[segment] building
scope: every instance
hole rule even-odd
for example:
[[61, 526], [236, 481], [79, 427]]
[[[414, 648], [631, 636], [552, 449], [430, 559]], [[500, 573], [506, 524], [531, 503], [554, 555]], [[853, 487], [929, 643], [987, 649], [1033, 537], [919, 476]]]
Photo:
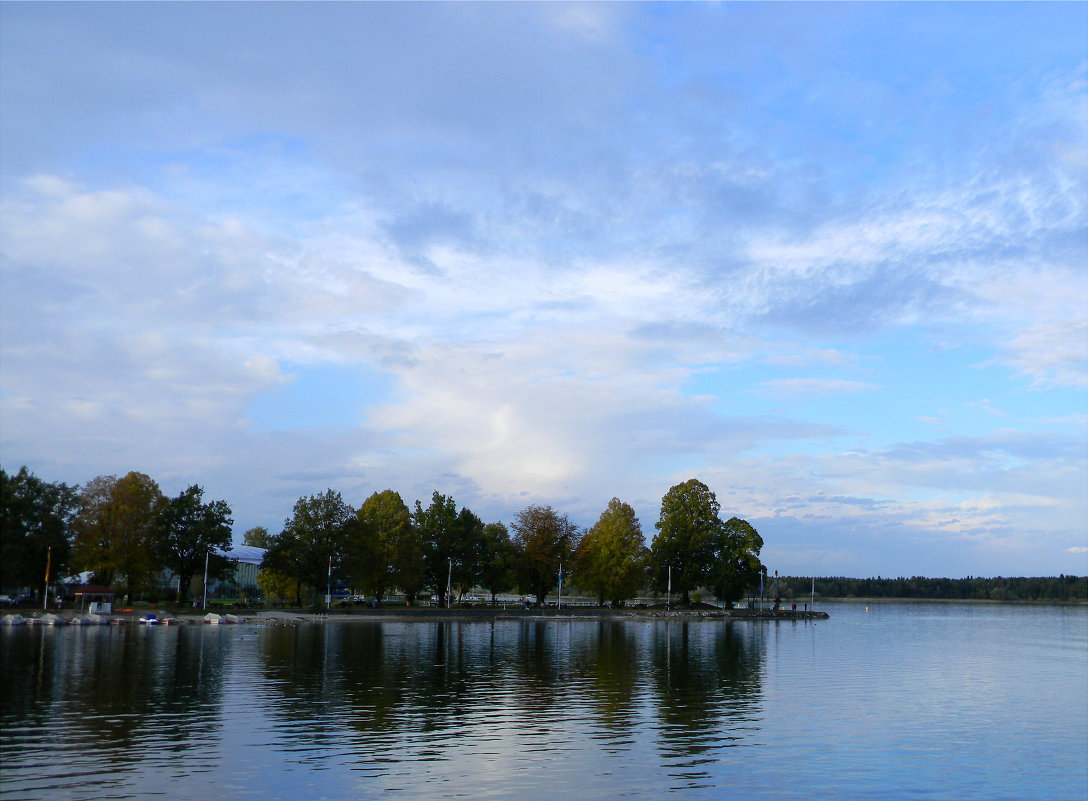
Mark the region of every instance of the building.
[[234, 597], [247, 596], [258, 596], [260, 592], [257, 581], [257, 573], [263, 560], [266, 550], [255, 546], [235, 545], [227, 549], [216, 549], [215, 554], [234, 563], [234, 571], [229, 579], [210, 582], [208, 590], [209, 597], [230, 596]]

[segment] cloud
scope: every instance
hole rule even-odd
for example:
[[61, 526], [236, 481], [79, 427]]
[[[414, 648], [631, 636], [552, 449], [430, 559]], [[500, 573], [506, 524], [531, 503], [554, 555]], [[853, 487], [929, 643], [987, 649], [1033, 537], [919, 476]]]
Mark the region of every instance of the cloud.
[[875, 385], [862, 382], [834, 379], [798, 378], [778, 379], [761, 382], [756, 388], [759, 394], [771, 397], [794, 397], [798, 396], [817, 397], [828, 397], [845, 394], [849, 394], [877, 389]]
[[[918, 552], [954, 553], [969, 573], [971, 557], [1015, 561], [1050, 536], [1056, 560], [1083, 530], [1084, 440], [1066, 390], [1087, 385], [1084, 45], [1062, 7], [1031, 10], [1048, 36], [1007, 49], [964, 47], [962, 9], [807, 6], [799, 16], [768, 7], [515, 5], [24, 5], [6, 9], [0, 38], [3, 174], [0, 214], [2, 426], [4, 453], [62, 469], [68, 481], [142, 465], [164, 481], [209, 481], [237, 499], [240, 523], [274, 525], [297, 496], [335, 485], [353, 498], [390, 485], [412, 499], [440, 488], [494, 519], [531, 500], [552, 503], [588, 522], [618, 493], [650, 521], [668, 484], [705, 475], [740, 514], [757, 516], [801, 553], [825, 536], [824, 559], [884, 549], [908, 561]], [[965, 372], [982, 364], [989, 384], [968, 390], [952, 381], [900, 393], [900, 370]], [[784, 416], [764, 414], [758, 396], [823, 399]], [[1018, 15], [988, 13], [989, 34], [1019, 42]], [[1001, 421], [944, 414], [986, 396]], [[939, 425], [939, 439], [911, 438], [918, 420]], [[861, 397], [869, 432], [846, 430]], [[913, 30], [909, 48], [887, 23]], [[280, 399], [263, 418], [259, 399]], [[288, 413], [293, 396], [310, 414]]]

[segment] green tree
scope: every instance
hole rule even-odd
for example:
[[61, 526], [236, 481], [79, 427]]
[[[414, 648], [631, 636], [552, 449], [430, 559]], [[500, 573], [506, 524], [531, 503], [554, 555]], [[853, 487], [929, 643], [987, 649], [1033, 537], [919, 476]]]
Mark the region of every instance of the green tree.
[[525, 508], [517, 514], [513, 527], [513, 543], [515, 551], [515, 574], [520, 588], [524, 591], [530, 591], [536, 596], [538, 603], [543, 604], [548, 593], [557, 586], [560, 564], [571, 565], [573, 553], [578, 544], [578, 530], [565, 515], [559, 515], [549, 506], [539, 506], [533, 505]]
[[443, 495], [436, 490], [432, 495], [432, 501], [425, 510], [420, 501], [416, 501], [413, 520], [423, 542], [424, 558], [424, 586], [431, 588], [434, 594], [440, 596], [445, 604], [447, 585], [452, 579], [452, 565], [458, 531], [456, 505], [453, 498]]
[[646, 546], [639, 521], [632, 507], [614, 497], [597, 522], [582, 539], [575, 556], [578, 586], [594, 593], [600, 602], [609, 600], [617, 604], [635, 596], [645, 581], [649, 552]]
[[61, 483], [49, 483], [35, 476], [24, 466], [13, 476], [0, 469], [0, 588], [30, 587], [36, 590], [43, 585], [48, 561], [51, 577], [60, 577], [69, 557], [72, 537], [71, 525], [78, 507], [78, 488]]
[[194, 484], [162, 505], [159, 517], [159, 534], [156, 540], [159, 562], [179, 576], [179, 602], [186, 602], [191, 581], [204, 567], [207, 555], [217, 549], [225, 549], [230, 547], [233, 521], [230, 507], [223, 499], [203, 504], [203, 489]]
[[261, 548], [267, 550], [273, 542], [273, 538], [268, 529], [263, 526], [256, 526], [247, 530], [243, 536], [243, 545]]
[[466, 507], [462, 507], [457, 516], [453, 544], [453, 578], [459, 601], [466, 591], [470, 590], [479, 583], [484, 571], [486, 554], [485, 527], [481, 519]]
[[734, 516], [723, 524], [722, 537], [715, 560], [709, 574], [708, 584], [720, 601], [730, 606], [744, 596], [746, 590], [757, 583], [763, 570], [759, 557], [764, 542], [757, 531], [746, 521]]
[[721, 549], [724, 525], [718, 515], [720, 506], [714, 494], [705, 484], [693, 478], [671, 487], [662, 500], [659, 520], [655, 525], [658, 532], [653, 541], [651, 556], [654, 583], [659, 589], [664, 590], [671, 574], [671, 585], [674, 592], [679, 593], [682, 605], [690, 603], [690, 592], [707, 580]]
[[283, 530], [275, 538], [262, 563], [263, 568], [290, 578], [296, 582], [296, 600], [300, 605], [303, 584], [313, 589], [315, 595], [320, 588], [326, 587], [330, 574], [339, 567], [349, 526], [354, 516], [354, 510], [343, 501], [339, 493], [329, 489], [325, 492], [298, 499], [294, 507], [292, 516], [286, 519]]
[[379, 602], [392, 586], [398, 586], [403, 575], [412, 583], [418, 584], [418, 578], [413, 582], [409, 571], [421, 572], [421, 548], [413, 563], [410, 544], [413, 540], [411, 513], [398, 493], [392, 490], [383, 490], [368, 497], [358, 511], [349, 531], [345, 551], [345, 568], [352, 580], [367, 592], [374, 594]]
[[166, 501], [156, 482], [144, 473], [131, 472], [120, 479], [110, 476], [99, 476], [86, 485], [80, 495], [80, 508], [73, 525], [75, 533], [72, 560], [75, 569], [92, 570], [97, 581], [111, 586], [123, 579], [126, 593], [131, 594], [150, 588], [158, 568], [156, 541], [160, 511]]
[[485, 555], [483, 569], [480, 575], [479, 584], [490, 592], [491, 602], [495, 603], [498, 592], [506, 590], [515, 585], [513, 576], [514, 558], [514, 550], [507, 527], [501, 522], [486, 524], [483, 529], [483, 542]]
[[262, 567], [257, 573], [257, 584], [266, 601], [272, 603], [284, 603], [289, 598], [295, 598], [298, 605], [298, 598], [303, 589], [310, 590], [308, 587], [304, 588], [294, 579], [284, 574]]

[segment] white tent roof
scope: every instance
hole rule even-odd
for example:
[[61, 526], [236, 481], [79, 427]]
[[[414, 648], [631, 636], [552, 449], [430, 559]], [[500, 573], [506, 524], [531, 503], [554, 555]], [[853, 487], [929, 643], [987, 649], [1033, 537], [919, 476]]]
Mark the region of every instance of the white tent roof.
[[241, 545], [235, 545], [228, 549], [217, 549], [217, 554], [233, 561], [259, 566], [262, 563], [266, 549], [253, 546]]

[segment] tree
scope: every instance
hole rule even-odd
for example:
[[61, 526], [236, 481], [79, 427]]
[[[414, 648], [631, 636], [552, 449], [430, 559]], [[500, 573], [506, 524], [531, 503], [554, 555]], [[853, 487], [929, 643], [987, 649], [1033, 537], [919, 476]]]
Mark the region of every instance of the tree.
[[746, 590], [757, 582], [764, 568], [758, 556], [764, 543], [757, 530], [744, 520], [734, 516], [723, 524], [721, 543], [709, 576], [709, 585], [718, 599], [729, 606], [742, 598]]
[[260, 590], [267, 602], [276, 603], [282, 603], [291, 596], [301, 594], [301, 586], [294, 579], [276, 571], [262, 567], [257, 573], [257, 583]]
[[639, 521], [632, 507], [614, 497], [597, 522], [582, 539], [575, 556], [578, 586], [594, 593], [600, 602], [609, 600], [617, 604], [634, 596], [644, 584], [649, 553], [646, 547]]
[[453, 542], [453, 582], [458, 591], [458, 601], [465, 592], [478, 584], [483, 574], [486, 555], [485, 546], [484, 525], [481, 519], [467, 507], [463, 507], [458, 514], [455, 527], [455, 536]]
[[366, 591], [374, 594], [379, 602], [391, 587], [400, 585], [403, 580], [416, 587], [420, 582], [418, 575], [422, 573], [422, 547], [416, 547], [410, 512], [399, 494], [392, 490], [383, 490], [368, 497], [358, 511], [349, 531], [345, 551], [345, 568], [354, 581]]
[[243, 545], [260, 548], [266, 550], [271, 546], [273, 539], [267, 528], [260, 526], [256, 526], [247, 530], [243, 536]]
[[110, 476], [100, 476], [88, 483], [80, 494], [80, 508], [73, 525], [75, 532], [73, 551], [73, 567], [93, 571], [98, 582], [111, 585], [123, 578], [128, 595], [149, 588], [158, 568], [155, 545], [160, 511], [166, 501], [156, 482], [144, 473], [131, 472], [120, 479]]
[[447, 585], [452, 579], [452, 564], [457, 534], [457, 520], [456, 505], [452, 497], [444, 496], [436, 490], [428, 507], [424, 509], [420, 501], [416, 501], [413, 520], [422, 540], [424, 557], [424, 585], [431, 588], [434, 594], [442, 597], [445, 604]]
[[403, 512], [407, 518], [407, 524], [396, 528], [388, 539], [388, 546], [391, 553], [392, 581], [404, 594], [408, 604], [412, 604], [425, 585], [425, 577], [426, 565], [424, 555], [424, 543], [419, 531], [412, 521], [406, 505], [401, 501]]
[[525, 507], [517, 514], [514, 524], [515, 573], [520, 589], [531, 591], [542, 605], [548, 592], [557, 585], [560, 564], [570, 565], [572, 555], [578, 543], [578, 529], [563, 515], [559, 515], [549, 506], [534, 506]]
[[35, 476], [24, 466], [13, 476], [0, 469], [0, 588], [27, 587], [38, 588], [45, 579], [46, 567], [50, 566], [51, 576], [60, 576], [69, 558], [72, 534], [71, 525], [78, 507], [78, 488], [61, 483], [49, 483]]
[[514, 550], [507, 527], [501, 522], [486, 524], [483, 529], [484, 562], [478, 583], [490, 592], [491, 602], [495, 604], [497, 593], [511, 587], [516, 583], [513, 578]]
[[202, 503], [203, 489], [194, 484], [164, 504], [159, 515], [158, 556], [161, 564], [179, 576], [179, 602], [184, 603], [187, 598], [191, 580], [206, 564], [207, 555], [215, 549], [225, 549], [230, 546], [233, 523], [230, 506], [223, 500]]
[[654, 525], [658, 532], [652, 543], [653, 580], [659, 589], [665, 589], [671, 569], [671, 583], [673, 591], [679, 593], [683, 604], [690, 603], [690, 592], [706, 581], [720, 551], [724, 525], [718, 516], [720, 506], [714, 494], [705, 484], [693, 478], [671, 487], [662, 500], [659, 521]]
[[355, 511], [343, 501], [339, 493], [329, 489], [325, 492], [299, 499], [294, 506], [292, 517], [286, 519], [282, 530], [266, 553], [261, 567], [290, 578], [296, 582], [296, 600], [300, 605], [302, 585], [314, 588], [315, 595], [318, 588], [326, 586], [334, 567], [338, 567], [345, 543], [348, 528]]

